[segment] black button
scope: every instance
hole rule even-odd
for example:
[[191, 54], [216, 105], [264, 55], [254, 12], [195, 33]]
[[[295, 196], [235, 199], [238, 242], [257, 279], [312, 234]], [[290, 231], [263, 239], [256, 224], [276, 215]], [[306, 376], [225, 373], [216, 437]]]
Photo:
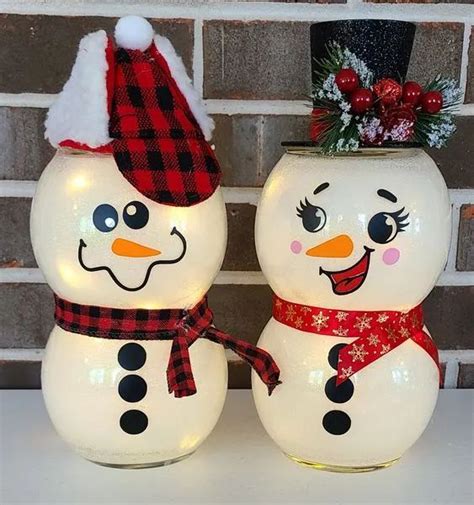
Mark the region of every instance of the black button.
[[346, 346], [348, 344], [344, 344], [340, 343], [332, 347], [329, 352], [328, 357], [328, 361], [330, 365], [333, 369], [337, 370], [338, 366], [338, 358], [340, 350]]
[[349, 416], [343, 411], [334, 410], [325, 414], [322, 423], [325, 430], [329, 433], [335, 435], [343, 435], [350, 429], [351, 425], [351, 420]]
[[119, 349], [118, 357], [118, 361], [121, 366], [122, 367], [127, 370], [132, 370], [132, 371], [140, 369], [144, 364], [146, 360], [146, 352], [144, 348], [140, 345], [136, 343], [127, 343]]
[[137, 375], [126, 375], [120, 382], [118, 388], [119, 394], [121, 398], [128, 402], [137, 402], [143, 399], [146, 394], [147, 390], [147, 385], [144, 379]]
[[332, 402], [339, 403], [344, 403], [350, 400], [354, 392], [354, 386], [350, 379], [347, 379], [342, 383], [338, 386], [336, 386], [337, 377], [333, 375], [327, 382], [325, 387], [325, 391], [326, 395]]
[[146, 415], [142, 412], [138, 410], [129, 410], [122, 415], [120, 419], [120, 426], [123, 431], [129, 434], [134, 435], [139, 434], [146, 430], [148, 423], [148, 419]]

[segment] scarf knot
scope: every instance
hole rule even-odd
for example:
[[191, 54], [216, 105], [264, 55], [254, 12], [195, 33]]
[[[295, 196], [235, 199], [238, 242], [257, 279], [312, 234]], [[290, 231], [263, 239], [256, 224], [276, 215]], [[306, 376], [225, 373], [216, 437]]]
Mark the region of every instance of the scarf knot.
[[237, 339], [214, 327], [212, 310], [208, 307], [206, 296], [191, 309], [161, 309], [157, 310], [137, 309], [123, 309], [84, 305], [70, 302], [55, 295], [55, 320], [57, 325], [66, 331], [98, 338], [132, 340], [173, 340], [166, 372], [169, 392], [178, 398], [194, 395], [197, 391], [192, 370], [189, 349], [192, 344], [201, 337], [232, 350], [252, 367], [266, 385], [270, 394], [279, 383], [280, 370], [269, 353], [243, 340]]

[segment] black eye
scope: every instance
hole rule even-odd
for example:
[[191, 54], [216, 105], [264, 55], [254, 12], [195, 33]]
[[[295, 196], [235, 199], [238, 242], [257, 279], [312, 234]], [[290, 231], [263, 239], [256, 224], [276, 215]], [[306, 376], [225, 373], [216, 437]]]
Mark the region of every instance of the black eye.
[[118, 214], [115, 208], [108, 204], [101, 204], [94, 210], [93, 217], [93, 222], [95, 226], [99, 231], [104, 232], [110, 232], [117, 226], [118, 222]]
[[394, 213], [382, 212], [374, 215], [370, 220], [368, 226], [368, 232], [370, 237], [373, 241], [381, 244], [385, 244], [391, 242], [396, 237], [398, 233], [404, 231], [404, 228], [409, 224], [404, 221], [408, 218], [408, 214], [402, 215], [404, 208], [399, 211]]
[[313, 233], [321, 230], [324, 226], [326, 222], [326, 214], [324, 210], [320, 207], [312, 205], [306, 198], [304, 203], [300, 201], [300, 206], [297, 210], [297, 214], [302, 220], [304, 228], [309, 232]]
[[144, 227], [148, 223], [149, 217], [149, 212], [146, 206], [142, 203], [138, 201], [131, 201], [124, 209], [123, 214], [123, 218], [127, 226], [133, 229], [139, 229]]

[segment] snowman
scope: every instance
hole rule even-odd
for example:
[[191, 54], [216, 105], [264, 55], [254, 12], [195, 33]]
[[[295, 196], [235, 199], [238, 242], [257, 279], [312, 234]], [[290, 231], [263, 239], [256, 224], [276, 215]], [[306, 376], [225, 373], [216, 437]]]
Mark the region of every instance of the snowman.
[[269, 399], [253, 373], [253, 393], [259, 415], [266, 430], [286, 455], [297, 462], [317, 468], [345, 472], [373, 470], [391, 465], [419, 438], [430, 420], [438, 396], [439, 374], [437, 350], [423, 322], [420, 304], [433, 287], [446, 262], [450, 235], [450, 207], [446, 185], [434, 162], [419, 148], [413, 146], [368, 148], [337, 156], [327, 156], [311, 143], [294, 143], [275, 166], [263, 190], [256, 217], [256, 242], [258, 257], [264, 274], [274, 292], [273, 315], [262, 333], [258, 345], [269, 351], [280, 366], [282, 384]]
[[225, 399], [227, 384], [227, 365], [224, 348], [232, 349], [257, 369], [271, 390], [278, 382], [278, 369], [267, 353], [215, 329], [205, 296], [221, 266], [226, 246], [226, 213], [220, 182], [220, 168], [208, 140], [214, 127], [187, 75], [182, 62], [167, 39], [156, 34], [144, 18], [129, 16], [118, 21], [114, 41], [102, 30], [83, 37], [70, 78], [48, 113], [45, 135], [58, 150], [39, 181], [31, 213], [31, 233], [36, 259], [55, 296], [55, 325], [48, 341], [42, 368], [42, 386], [48, 414], [60, 435], [83, 457], [103, 465], [134, 468], [165, 465], [188, 457], [205, 440], [218, 420]]

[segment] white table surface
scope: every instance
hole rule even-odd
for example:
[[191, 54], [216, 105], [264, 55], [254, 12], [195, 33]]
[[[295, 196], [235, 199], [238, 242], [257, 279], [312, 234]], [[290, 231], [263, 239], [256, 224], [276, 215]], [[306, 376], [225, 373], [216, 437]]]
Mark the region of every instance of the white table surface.
[[365, 474], [337, 474], [319, 471], [299, 466], [286, 458], [266, 434], [258, 419], [249, 391], [230, 391], [223, 414], [214, 432], [195, 454], [185, 461], [166, 467], [141, 470], [125, 470], [106, 468], [87, 462], [72, 452], [56, 434], [47, 416], [40, 391], [0, 391], [0, 503], [5, 505], [14, 503], [57, 504], [77, 503], [90, 504], [243, 503], [386, 504], [474, 504], [473, 430], [474, 390], [446, 390], [441, 392], [433, 420], [418, 443], [394, 467]]

